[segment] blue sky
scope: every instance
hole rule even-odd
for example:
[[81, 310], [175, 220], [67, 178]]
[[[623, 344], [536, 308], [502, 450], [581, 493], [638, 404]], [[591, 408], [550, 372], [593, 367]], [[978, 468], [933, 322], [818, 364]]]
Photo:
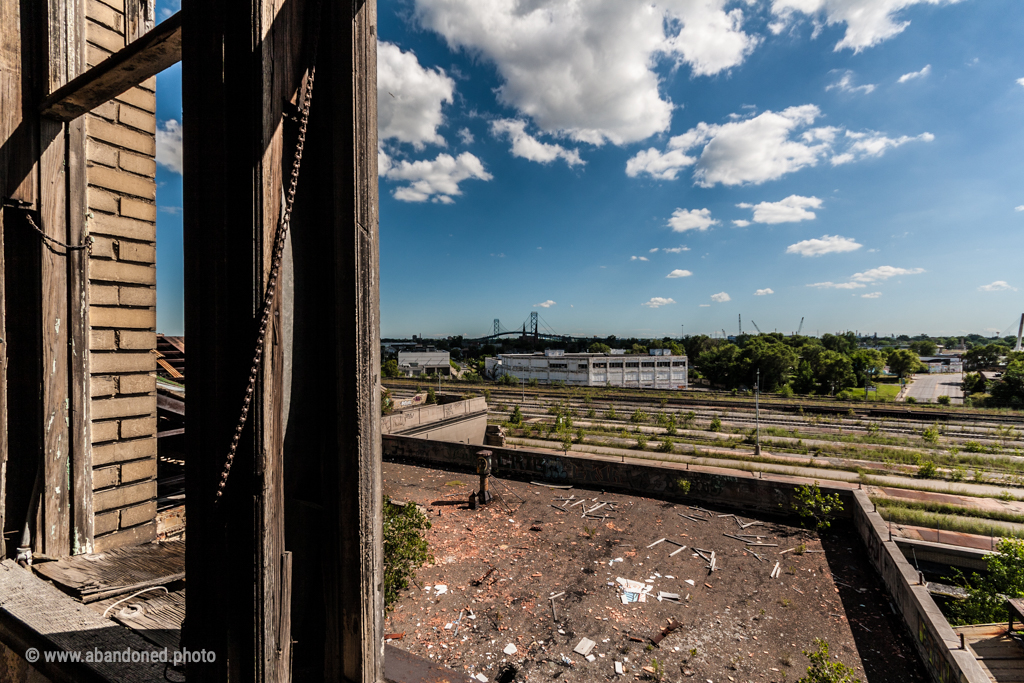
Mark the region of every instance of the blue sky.
[[[495, 317], [515, 329], [535, 310], [553, 332], [578, 335], [656, 336], [736, 331], [738, 313], [747, 329], [793, 331], [805, 316], [805, 334], [851, 329], [882, 334], [1004, 333], [1024, 309], [1024, 275], [1018, 261], [1024, 244], [1024, 56], [1019, 48], [1024, 4], [1013, 0], [669, 0], [645, 3], [617, 0], [380, 0], [378, 6], [380, 228], [382, 336], [487, 335]], [[181, 334], [180, 67], [158, 76], [158, 328]], [[158, 4], [158, 17], [174, 8]]]

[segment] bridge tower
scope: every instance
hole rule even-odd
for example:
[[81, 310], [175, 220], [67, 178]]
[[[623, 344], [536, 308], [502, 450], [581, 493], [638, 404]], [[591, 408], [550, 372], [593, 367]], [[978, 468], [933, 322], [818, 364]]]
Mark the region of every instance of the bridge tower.
[[531, 311], [530, 318], [530, 330], [535, 341], [538, 339], [538, 311]]
[[497, 336], [500, 332], [500, 323], [498, 318], [495, 318], [493, 322], [493, 334]]

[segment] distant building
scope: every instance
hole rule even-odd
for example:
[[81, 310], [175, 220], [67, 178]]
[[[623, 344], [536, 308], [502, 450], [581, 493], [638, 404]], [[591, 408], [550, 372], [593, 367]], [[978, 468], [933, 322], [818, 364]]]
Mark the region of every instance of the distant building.
[[940, 355], [942, 356], [921, 357], [920, 360], [928, 369], [928, 373], [959, 373], [963, 372], [963, 364], [962, 357], [954, 355]]
[[410, 351], [398, 351], [398, 361], [399, 371], [406, 377], [417, 377], [427, 375], [434, 376], [438, 375], [451, 376], [450, 352], [446, 351], [439, 351], [432, 347], [417, 347]]
[[504, 375], [510, 375], [519, 380], [527, 381], [536, 380], [543, 385], [558, 382], [578, 386], [609, 386], [666, 389], [688, 389], [688, 361], [686, 356], [672, 356], [668, 349], [651, 349], [648, 355], [623, 355], [622, 351], [609, 353], [566, 353], [561, 350], [548, 350], [543, 353], [523, 354], [502, 354], [485, 360], [485, 371], [490, 377], [497, 379]]

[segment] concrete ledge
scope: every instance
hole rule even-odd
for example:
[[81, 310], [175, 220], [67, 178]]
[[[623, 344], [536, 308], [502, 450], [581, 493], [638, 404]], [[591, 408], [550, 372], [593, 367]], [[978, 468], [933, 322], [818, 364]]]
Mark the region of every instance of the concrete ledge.
[[962, 569], [983, 570], [987, 568], [985, 557], [993, 551], [958, 546], [902, 537], [892, 539], [902, 552], [905, 558], [909, 560], [912, 554], [919, 560], [951, 565]]

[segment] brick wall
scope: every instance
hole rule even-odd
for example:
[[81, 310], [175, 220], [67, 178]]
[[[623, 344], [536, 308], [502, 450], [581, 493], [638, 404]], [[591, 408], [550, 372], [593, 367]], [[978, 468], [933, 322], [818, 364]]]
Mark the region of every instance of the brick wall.
[[[90, 265], [90, 356], [95, 528], [95, 551], [152, 540], [155, 536], [157, 452], [156, 442], [155, 313], [155, 219], [155, 77], [86, 115], [86, 148], [88, 193], [88, 227], [94, 243]], [[88, 67], [94, 66], [126, 44], [125, 0], [86, 0]]]

